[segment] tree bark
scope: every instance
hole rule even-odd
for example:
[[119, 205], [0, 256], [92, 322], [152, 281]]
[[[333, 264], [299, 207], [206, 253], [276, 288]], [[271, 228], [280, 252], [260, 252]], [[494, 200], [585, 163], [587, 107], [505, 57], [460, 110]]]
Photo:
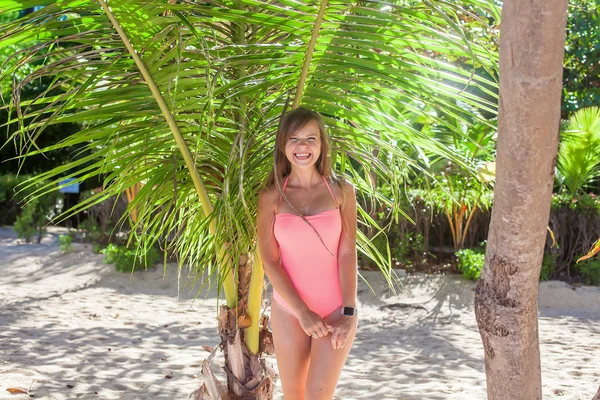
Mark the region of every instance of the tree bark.
[[559, 131], [561, 90], [565, 35], [567, 0], [505, 0], [503, 4], [500, 46], [500, 84], [496, 182], [485, 264], [476, 291], [475, 312], [484, 347], [488, 400], [530, 400], [541, 399], [541, 377], [537, 318], [538, 302], [538, 283], [550, 209]]
[[224, 369], [227, 376], [227, 386], [221, 384], [215, 376], [212, 370], [211, 363], [217, 349], [212, 349], [211, 354], [203, 364], [202, 371], [205, 382], [193, 395], [194, 400], [269, 400], [273, 399], [275, 380], [275, 372], [266, 366], [264, 354], [274, 354], [272, 335], [268, 328], [268, 316], [263, 316], [259, 324], [259, 348], [256, 354], [249, 350], [245, 343], [246, 328], [250, 326], [251, 322], [248, 316], [248, 307], [251, 277], [255, 270], [254, 265], [256, 261], [250, 254], [242, 254], [238, 261], [238, 307], [232, 308], [222, 304], [218, 318], [218, 331], [221, 338], [220, 346], [223, 350], [225, 361]]

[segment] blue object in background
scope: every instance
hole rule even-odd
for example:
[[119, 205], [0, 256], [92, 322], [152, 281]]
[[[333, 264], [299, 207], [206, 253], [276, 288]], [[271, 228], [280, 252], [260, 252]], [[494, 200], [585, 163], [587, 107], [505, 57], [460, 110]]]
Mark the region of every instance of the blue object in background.
[[31, 7], [20, 10], [19, 15], [20, 18], [39, 10], [43, 8], [45, 6], [33, 6], [35, 7]]
[[[77, 182], [70, 185], [63, 187], [59, 189], [59, 192], [64, 193], [79, 193], [79, 183]], [[59, 185], [69, 184], [67, 183], [72, 182], [76, 179], [72, 178], [68, 178], [63, 180], [59, 181]]]

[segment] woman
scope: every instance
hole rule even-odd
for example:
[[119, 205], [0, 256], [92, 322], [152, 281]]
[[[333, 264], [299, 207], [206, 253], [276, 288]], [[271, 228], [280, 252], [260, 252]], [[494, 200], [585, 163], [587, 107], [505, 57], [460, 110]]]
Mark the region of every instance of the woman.
[[355, 307], [357, 282], [356, 259], [356, 202], [354, 187], [346, 181], [336, 178], [330, 166], [330, 146], [321, 116], [313, 111], [301, 108], [284, 115], [276, 137], [274, 169], [259, 197], [257, 224], [260, 250], [265, 272], [273, 287], [273, 299], [271, 307], [271, 324], [277, 362], [285, 400], [332, 399], [342, 369], [354, 340], [357, 323]]

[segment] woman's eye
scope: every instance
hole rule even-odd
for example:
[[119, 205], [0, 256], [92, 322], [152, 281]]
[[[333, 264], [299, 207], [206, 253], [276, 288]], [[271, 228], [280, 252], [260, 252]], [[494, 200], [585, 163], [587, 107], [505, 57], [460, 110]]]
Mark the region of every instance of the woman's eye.
[[308, 139], [309, 141], [314, 142], [316, 141], [316, 138], [312, 137]]

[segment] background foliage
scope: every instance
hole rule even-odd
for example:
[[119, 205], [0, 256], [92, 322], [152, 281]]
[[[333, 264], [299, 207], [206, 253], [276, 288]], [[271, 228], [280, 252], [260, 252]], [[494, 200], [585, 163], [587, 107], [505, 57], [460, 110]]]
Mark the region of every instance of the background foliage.
[[[498, 13], [489, 2], [469, 0], [458, 5], [407, 0], [394, 3], [361, 2], [353, 9], [335, 1], [329, 5], [309, 76], [304, 102], [323, 113], [332, 132], [334, 164], [359, 187], [363, 261], [381, 265], [392, 259], [405, 264], [442, 262], [450, 253], [457, 215], [466, 231], [464, 247], [474, 247], [486, 237], [493, 184], [476, 173], [488, 169], [495, 156], [496, 53]], [[204, 252], [212, 247], [206, 221], [188, 217], [203, 213], [191, 204], [195, 195], [191, 183], [168, 129], [130, 59], [97, 3], [84, 1], [42, 2], [4, 3], [0, 22], [5, 27], [0, 46], [2, 102], [0, 121], [9, 139], [0, 150], [0, 171], [40, 174], [41, 179], [49, 178], [46, 191], [71, 173], [83, 182], [82, 209], [92, 205], [89, 235], [135, 226], [123, 209], [110, 218], [110, 210], [124, 198], [120, 191], [138, 181], [150, 186], [130, 208], [141, 207], [137, 230], [151, 233], [140, 240], [174, 242], [165, 246], [192, 259], [198, 248], [188, 244], [195, 241]], [[232, 237], [244, 238], [234, 250], [244, 252], [252, 238], [253, 195], [269, 167], [269, 142], [286, 99], [293, 95], [317, 6], [283, 2], [279, 6], [254, 1], [193, 5], [112, 1], [111, 6], [153, 74], [179, 123], [216, 209], [214, 214], [229, 242]], [[599, 0], [570, 0], [565, 55], [563, 115], [566, 119], [584, 106], [600, 103]], [[567, 199], [553, 205], [553, 215], [565, 254], [546, 248], [554, 263], [550, 276], [559, 277], [571, 269], [570, 260], [583, 251], [568, 239], [574, 223], [586, 232], [590, 231], [567, 215]], [[566, 149], [561, 157], [564, 161], [557, 172], [557, 191], [570, 190], [572, 203], [585, 204], [580, 188], [598, 195], [597, 181], [590, 178], [573, 185], [567, 174], [578, 174], [577, 151]], [[0, 178], [0, 200], [8, 222], [14, 221], [22, 196], [9, 199], [14, 191], [15, 177]], [[37, 30], [10, 31], [19, 16]], [[10, 99], [14, 84], [19, 84], [19, 99]], [[20, 153], [28, 155], [24, 163], [9, 159]], [[18, 105], [25, 113], [20, 121], [14, 117]], [[19, 123], [30, 127], [33, 137], [20, 130]], [[37, 24], [41, 15], [53, 16], [43, 24]], [[127, 179], [119, 180], [117, 173], [125, 171]], [[248, 170], [261, 171], [249, 179]], [[152, 211], [144, 210], [143, 204], [152, 204]], [[91, 192], [100, 185], [106, 190]], [[181, 210], [169, 219], [173, 209]]]
[[567, 27], [567, 35], [563, 76], [562, 118], [566, 119], [574, 112], [584, 107], [600, 105], [600, 0], [569, 0]]

